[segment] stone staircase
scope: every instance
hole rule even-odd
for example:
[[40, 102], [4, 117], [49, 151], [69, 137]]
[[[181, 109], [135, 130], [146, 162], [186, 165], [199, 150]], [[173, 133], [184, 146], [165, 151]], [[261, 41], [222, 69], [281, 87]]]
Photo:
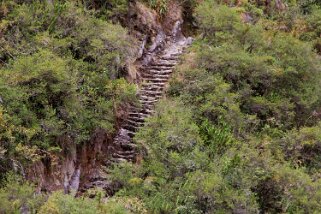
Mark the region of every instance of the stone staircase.
[[154, 56], [150, 62], [142, 67], [140, 71], [142, 78], [142, 82], [138, 93], [140, 106], [131, 106], [129, 109], [128, 115], [118, 133], [114, 139], [114, 145], [109, 146], [112, 151], [113, 150], [110, 162], [135, 161], [136, 151], [136, 146], [132, 140], [139, 128], [144, 125], [145, 119], [153, 113], [155, 104], [162, 96], [174, 67], [179, 61], [180, 56], [184, 50], [191, 42], [191, 38], [182, 37], [179, 39], [175, 39], [170, 43], [166, 45], [163, 51]]
[[[158, 100], [162, 97], [167, 84], [174, 67], [179, 62], [179, 58], [186, 47], [191, 44], [192, 38], [187, 38], [182, 35], [180, 28], [180, 22], [177, 23], [173, 30], [172, 35], [165, 36], [164, 32], [159, 34], [161, 39], [155, 41], [151, 48], [148, 49], [141, 61], [142, 62], [139, 71], [140, 75], [142, 78], [139, 85], [138, 96], [139, 104], [131, 106], [128, 110], [128, 117], [124, 119], [123, 123], [115, 137], [113, 143], [108, 146], [108, 157], [106, 157], [105, 167], [108, 168], [114, 163], [119, 163], [125, 161], [136, 162], [137, 146], [133, 141], [135, 134], [144, 124], [145, 119], [154, 113], [154, 107]], [[78, 193], [80, 194], [91, 188], [96, 187], [104, 189], [107, 193], [107, 195], [113, 195], [119, 187], [108, 178], [108, 174], [104, 173], [104, 167], [92, 175], [91, 178], [79, 189]]]

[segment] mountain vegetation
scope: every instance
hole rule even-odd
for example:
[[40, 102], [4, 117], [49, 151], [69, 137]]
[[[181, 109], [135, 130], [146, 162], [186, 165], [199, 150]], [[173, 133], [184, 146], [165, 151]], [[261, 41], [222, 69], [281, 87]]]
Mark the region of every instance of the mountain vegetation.
[[[0, 213], [142, 213], [321, 213], [321, 2], [308, 0], [228, 0], [178, 1], [183, 5], [186, 22], [184, 33], [194, 36], [193, 43], [182, 57], [182, 62], [175, 69], [165, 96], [157, 105], [154, 113], [134, 137], [142, 160], [137, 163], [126, 162], [114, 165], [108, 169], [110, 177], [119, 187], [114, 195], [106, 198], [103, 190], [95, 189], [95, 198], [88, 192], [77, 198], [59, 191], [49, 193], [38, 191], [34, 183], [24, 179], [23, 168], [40, 159], [47, 153], [59, 154], [63, 148], [56, 139], [66, 135], [78, 145], [88, 140], [96, 128], [105, 129], [111, 136], [117, 129], [116, 112], [127, 104], [136, 102], [136, 85], [126, 80], [126, 65], [135, 59], [139, 48], [137, 38], [128, 32], [130, 23], [126, 23], [129, 2], [125, 0], [37, 1], [3, 0], [0, 7]], [[161, 15], [166, 13], [169, 0], [141, 1]]]

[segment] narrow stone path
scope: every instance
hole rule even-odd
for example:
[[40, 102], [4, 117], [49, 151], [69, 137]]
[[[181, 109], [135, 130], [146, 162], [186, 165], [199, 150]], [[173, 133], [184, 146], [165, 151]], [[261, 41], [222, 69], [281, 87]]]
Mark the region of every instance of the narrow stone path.
[[[149, 49], [142, 60], [143, 64], [140, 68], [139, 72], [142, 78], [141, 84], [139, 84], [139, 88], [138, 95], [139, 105], [134, 105], [129, 108], [127, 117], [116, 135], [112, 144], [107, 147], [110, 155], [112, 156], [106, 157], [105, 167], [109, 168], [111, 164], [126, 161], [136, 162], [137, 146], [133, 141], [133, 138], [140, 127], [142, 127], [146, 118], [153, 114], [155, 105], [159, 99], [163, 96], [165, 88], [175, 65], [179, 64], [179, 57], [187, 46], [192, 42], [192, 38], [187, 38], [183, 36], [180, 30], [180, 22], [177, 23], [173, 30], [172, 35], [166, 36], [161, 32], [161, 38], [159, 42], [155, 41], [162, 47], [162, 51], [156, 50], [157, 45]], [[99, 187], [105, 190], [108, 195], [112, 195], [117, 189], [105, 173], [98, 172], [93, 174], [90, 180], [83, 185], [79, 192], [83, 192], [94, 187]]]
[[153, 113], [155, 104], [162, 96], [174, 67], [179, 61], [179, 57], [183, 52], [186, 47], [190, 44], [191, 40], [190, 38], [181, 37], [180, 39], [175, 39], [164, 47], [164, 51], [156, 55], [147, 65], [143, 66], [140, 72], [143, 78], [143, 80], [139, 90], [139, 106], [131, 106], [128, 113], [128, 117], [114, 139], [114, 145], [110, 147], [113, 150], [111, 162], [134, 161], [136, 153], [136, 146], [132, 140], [139, 128], [144, 125], [145, 119]]

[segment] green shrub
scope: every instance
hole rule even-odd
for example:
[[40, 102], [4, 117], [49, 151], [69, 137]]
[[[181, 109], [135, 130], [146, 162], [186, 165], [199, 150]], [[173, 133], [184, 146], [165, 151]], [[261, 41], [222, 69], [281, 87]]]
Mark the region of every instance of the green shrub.
[[64, 194], [61, 192], [55, 192], [48, 198], [47, 202], [42, 205], [39, 211], [40, 214], [45, 214], [49, 213], [56, 214], [67, 214], [71, 213], [88, 214], [104, 213], [113, 214], [122, 214], [131, 213], [125, 209], [124, 205], [121, 204], [112, 200], [110, 200], [106, 203], [101, 202], [96, 199], [82, 198], [74, 198], [73, 196]]
[[44, 196], [35, 193], [35, 187], [30, 183], [25, 181], [20, 177], [12, 173], [8, 173], [5, 179], [5, 183], [1, 185], [0, 192], [0, 213], [19, 213], [23, 211], [21, 210], [32, 212], [36, 212], [44, 201]]

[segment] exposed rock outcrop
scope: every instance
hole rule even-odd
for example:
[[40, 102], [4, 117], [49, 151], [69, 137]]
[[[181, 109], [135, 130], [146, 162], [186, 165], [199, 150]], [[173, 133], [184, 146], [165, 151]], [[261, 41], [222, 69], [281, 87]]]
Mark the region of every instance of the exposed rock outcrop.
[[112, 143], [112, 139], [105, 130], [97, 129], [94, 133], [89, 141], [83, 144], [76, 145], [68, 136], [61, 136], [58, 141], [62, 148], [62, 151], [58, 153], [49, 153], [43, 154], [43, 158], [31, 165], [31, 167], [27, 167], [25, 172], [27, 179], [34, 181], [38, 188], [38, 192], [49, 192], [62, 189], [67, 193], [76, 194], [81, 183], [86, 182], [91, 175], [97, 173], [96, 171], [97, 167], [104, 161], [106, 153], [108, 153], [108, 145]]

